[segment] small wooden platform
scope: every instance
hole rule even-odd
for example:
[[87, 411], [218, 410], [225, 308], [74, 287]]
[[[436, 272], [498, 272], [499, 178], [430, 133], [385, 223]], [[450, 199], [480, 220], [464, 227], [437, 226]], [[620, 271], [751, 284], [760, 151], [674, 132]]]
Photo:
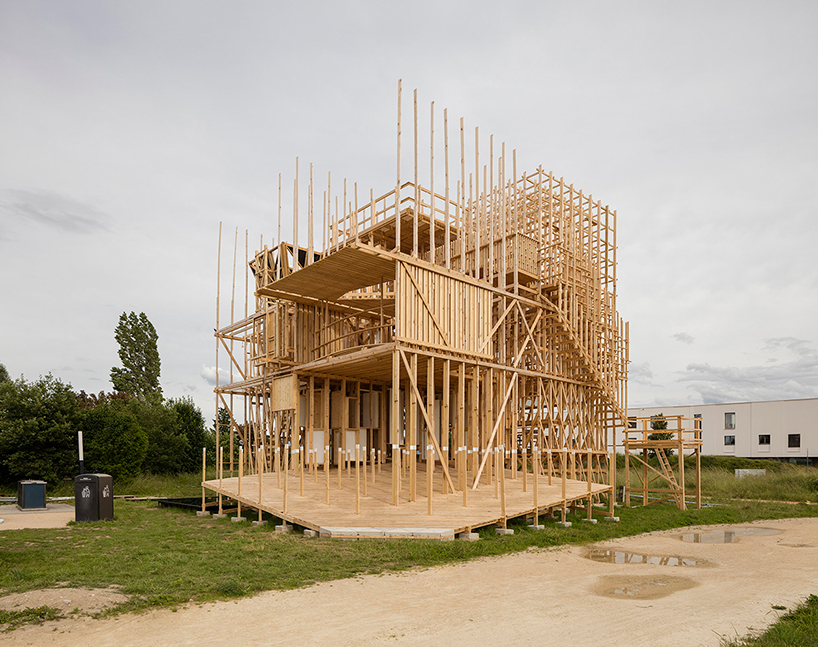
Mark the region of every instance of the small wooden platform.
[[[342, 470], [339, 483], [338, 468], [331, 467], [328, 476], [320, 465], [316, 473], [304, 472], [302, 496], [302, 477], [292, 470], [287, 474], [285, 511], [284, 474], [266, 473], [262, 475], [262, 492], [259, 498], [259, 476], [253, 475], [242, 477], [240, 495], [238, 477], [212, 480], [203, 483], [205, 488], [240, 502], [249, 509], [261, 510], [284, 520], [319, 532], [324, 537], [420, 537], [450, 539], [459, 533], [491, 525], [504, 525], [508, 519], [533, 516], [535, 512], [533, 474], [527, 474], [527, 491], [523, 492], [523, 474], [519, 471], [515, 480], [510, 470], [506, 470], [504, 486], [506, 506], [503, 515], [499, 481], [488, 484], [482, 482], [476, 490], [468, 489], [466, 507], [462, 491], [443, 495], [442, 470], [435, 470], [431, 515], [427, 496], [425, 464], [421, 463], [418, 468], [416, 501], [409, 501], [408, 478], [403, 479], [398, 506], [392, 505], [391, 480], [391, 464], [382, 465], [380, 471], [376, 470], [373, 481], [372, 467], [368, 465], [366, 497], [364, 493], [364, 469], [360, 468], [359, 505], [360, 513], [356, 514], [356, 469]], [[553, 476], [549, 486], [547, 474], [538, 476], [537, 514], [589, 500], [588, 482], [566, 479], [566, 497], [562, 498], [562, 481], [558, 475]], [[611, 491], [610, 485], [591, 483], [591, 495], [606, 494]], [[454, 482], [458, 483], [457, 470], [450, 468]]]

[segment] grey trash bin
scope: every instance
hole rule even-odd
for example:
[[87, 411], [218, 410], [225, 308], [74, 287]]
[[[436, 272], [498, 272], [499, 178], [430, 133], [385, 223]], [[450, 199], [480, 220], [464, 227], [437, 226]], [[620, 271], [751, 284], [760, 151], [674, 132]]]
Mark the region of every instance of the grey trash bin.
[[46, 482], [38, 480], [23, 480], [18, 482], [18, 491], [17, 504], [20, 509], [42, 509], [46, 508]]
[[80, 522], [89, 522], [113, 519], [113, 497], [112, 476], [105, 474], [85, 474], [75, 477], [75, 521]]

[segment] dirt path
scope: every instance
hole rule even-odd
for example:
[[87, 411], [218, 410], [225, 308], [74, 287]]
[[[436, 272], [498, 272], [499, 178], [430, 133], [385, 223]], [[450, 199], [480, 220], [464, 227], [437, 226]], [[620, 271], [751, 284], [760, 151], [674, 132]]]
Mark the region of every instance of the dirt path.
[[719, 646], [721, 636], [733, 637], [764, 628], [781, 614], [772, 605], [794, 606], [810, 594], [818, 592], [818, 519], [794, 519], [744, 525], [779, 530], [779, 534], [744, 537], [732, 544], [685, 543], [680, 538], [683, 530], [660, 532], [604, 543], [605, 548], [655, 556], [694, 559], [696, 566], [601, 563], [585, 558], [589, 549], [577, 547], [538, 551], [407, 573], [373, 576], [322, 584], [295, 591], [265, 593], [249, 599], [189, 607], [175, 612], [164, 610], [97, 621], [84, 619], [56, 622], [0, 635], [1, 645], [136, 647], [162, 645], [218, 646], [295, 645], [303, 646], [432, 645], [470, 645], [478, 644], [591, 646]]

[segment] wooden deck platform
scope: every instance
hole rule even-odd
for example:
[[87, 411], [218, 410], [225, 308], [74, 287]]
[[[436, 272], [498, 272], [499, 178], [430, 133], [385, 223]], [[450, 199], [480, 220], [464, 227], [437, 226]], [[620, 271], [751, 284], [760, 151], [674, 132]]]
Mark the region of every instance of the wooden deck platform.
[[[582, 481], [566, 478], [564, 499], [562, 495], [563, 484], [559, 475], [553, 476], [549, 485], [547, 475], [539, 475], [535, 509], [533, 474], [528, 473], [524, 492], [522, 471], [514, 479], [510, 470], [506, 470], [504, 484], [495, 478], [491, 484], [481, 483], [477, 489], [468, 489], [466, 506], [462, 491], [443, 495], [442, 470], [435, 470], [431, 514], [427, 497], [425, 464], [419, 463], [418, 467], [416, 501], [409, 501], [408, 477], [403, 479], [398, 506], [392, 505], [391, 464], [382, 465], [380, 471], [368, 466], [365, 485], [363, 467], [358, 474], [359, 484], [356, 489], [356, 469], [342, 470], [340, 476], [337, 468], [332, 467], [327, 474], [320, 465], [316, 473], [305, 472], [303, 477], [291, 470], [287, 475], [285, 492], [284, 473], [266, 473], [262, 475], [261, 496], [258, 475], [242, 476], [240, 494], [238, 477], [210, 480], [203, 483], [205, 488], [234, 500], [255, 511], [259, 509], [283, 520], [317, 531], [324, 537], [420, 537], [448, 539], [459, 533], [491, 525], [504, 526], [508, 519], [533, 516], [536, 508], [539, 514], [576, 503], [587, 502], [589, 495], [606, 494], [612, 489], [607, 485]], [[450, 466], [453, 482], [458, 483], [457, 470]], [[505, 514], [503, 514], [501, 489], [505, 489]], [[600, 508], [599, 514], [608, 514]]]

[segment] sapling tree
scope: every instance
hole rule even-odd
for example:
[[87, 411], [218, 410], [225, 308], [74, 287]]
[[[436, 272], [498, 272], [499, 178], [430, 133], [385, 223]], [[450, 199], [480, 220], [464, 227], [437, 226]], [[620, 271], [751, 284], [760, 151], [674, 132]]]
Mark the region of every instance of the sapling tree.
[[[666, 431], [661, 431], [667, 429], [667, 421], [661, 413], [656, 416], [652, 417], [651, 424], [651, 429], [657, 430], [647, 436], [649, 440], [669, 440], [673, 439], [673, 433]], [[674, 456], [674, 449], [666, 448], [665, 447], [664, 452], [667, 457]], [[649, 458], [653, 458], [657, 455], [654, 450], [649, 450]]]

